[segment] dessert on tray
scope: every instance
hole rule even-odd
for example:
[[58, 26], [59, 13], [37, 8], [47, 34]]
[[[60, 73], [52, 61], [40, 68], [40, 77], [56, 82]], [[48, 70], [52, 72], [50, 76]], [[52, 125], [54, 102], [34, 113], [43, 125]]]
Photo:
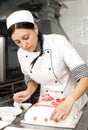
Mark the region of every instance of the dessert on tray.
[[67, 118], [63, 121], [62, 120], [59, 122], [52, 121], [50, 120], [50, 116], [55, 107], [60, 104], [64, 99], [65, 101], [65, 98], [60, 98], [62, 99], [58, 98], [54, 99], [50, 94], [44, 94], [46, 95], [42, 95], [39, 101], [30, 108], [29, 109], [24, 116], [24, 122], [30, 124], [40, 125], [47, 126], [62, 127], [72, 128], [76, 128], [75, 127], [79, 120], [82, 114], [82, 112], [79, 108], [77, 104], [74, 105], [71, 112], [70, 113]]

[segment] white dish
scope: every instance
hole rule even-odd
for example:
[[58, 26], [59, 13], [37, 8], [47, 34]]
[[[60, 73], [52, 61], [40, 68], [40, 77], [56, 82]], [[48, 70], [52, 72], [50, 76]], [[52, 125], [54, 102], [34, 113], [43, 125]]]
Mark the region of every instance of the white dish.
[[1, 121], [0, 119], [0, 130], [10, 124], [10, 122]]
[[23, 103], [19, 103], [14, 101], [14, 102], [13, 106], [16, 107], [21, 108], [21, 104]]
[[21, 107], [26, 110], [27, 109], [33, 104], [30, 103], [23, 103], [22, 102]]
[[2, 116], [1, 119], [3, 121], [9, 122], [13, 122], [15, 120], [16, 116], [8, 115], [4, 116]]
[[15, 107], [6, 106], [4, 107], [0, 107], [0, 117], [6, 116], [7, 115], [16, 116], [20, 114], [21, 112], [22, 114], [22, 109]]
[[21, 107], [26, 110], [32, 105], [31, 103], [27, 103], [27, 102], [22, 103], [14, 102], [13, 106], [14, 104], [14, 107], [21, 108]]

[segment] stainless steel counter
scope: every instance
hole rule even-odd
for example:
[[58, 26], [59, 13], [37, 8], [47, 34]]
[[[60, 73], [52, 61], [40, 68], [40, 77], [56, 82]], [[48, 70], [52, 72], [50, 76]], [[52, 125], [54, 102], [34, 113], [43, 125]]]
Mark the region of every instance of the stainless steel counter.
[[30, 130], [30, 128], [44, 130], [88, 130], [88, 103], [87, 105], [84, 109], [84, 112], [78, 124], [75, 129], [59, 128], [51, 127], [36, 126], [34, 125], [23, 124], [19, 122], [23, 119], [24, 115], [24, 113], [27, 111], [23, 111], [21, 115], [19, 115], [16, 119], [10, 126], [14, 126], [20, 128], [25, 128], [23, 129], [28, 128]]

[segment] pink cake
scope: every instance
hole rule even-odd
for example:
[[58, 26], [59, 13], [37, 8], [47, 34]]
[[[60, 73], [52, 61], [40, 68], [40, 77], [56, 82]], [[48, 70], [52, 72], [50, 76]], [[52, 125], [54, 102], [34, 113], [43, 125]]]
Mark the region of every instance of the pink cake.
[[50, 116], [55, 107], [59, 104], [64, 100], [66, 99], [64, 98], [60, 99], [60, 98], [55, 99], [51, 96], [48, 94], [44, 95], [43, 95], [40, 100], [27, 111], [24, 117], [24, 122], [30, 124], [40, 125], [47, 126], [62, 127], [72, 128], [76, 128], [75, 127], [79, 120], [82, 114], [82, 111], [80, 111], [77, 104], [74, 105], [72, 110], [67, 118], [63, 121], [62, 120], [59, 122], [55, 122], [50, 120]]

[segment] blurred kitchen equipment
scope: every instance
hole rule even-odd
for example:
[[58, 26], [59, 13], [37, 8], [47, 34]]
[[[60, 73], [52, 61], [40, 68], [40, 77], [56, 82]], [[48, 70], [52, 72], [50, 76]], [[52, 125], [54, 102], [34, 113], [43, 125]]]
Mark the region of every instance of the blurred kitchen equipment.
[[17, 57], [17, 53], [18, 47], [14, 44], [13, 43], [10, 38], [7, 37], [7, 33], [6, 24], [5, 20], [0, 20], [0, 84], [5, 83], [12, 81], [17, 81], [15, 80], [21, 79], [23, 78], [23, 74], [21, 72], [19, 63]]

